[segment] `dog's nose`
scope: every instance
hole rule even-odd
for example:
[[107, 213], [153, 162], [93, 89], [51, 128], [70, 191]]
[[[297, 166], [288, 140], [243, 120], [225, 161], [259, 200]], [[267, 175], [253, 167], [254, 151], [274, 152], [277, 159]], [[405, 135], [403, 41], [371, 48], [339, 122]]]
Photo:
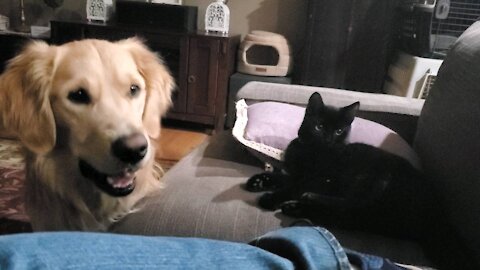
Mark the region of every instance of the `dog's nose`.
[[123, 162], [130, 164], [135, 164], [144, 158], [147, 152], [148, 148], [148, 142], [144, 135], [140, 133], [134, 133], [127, 136], [121, 137], [113, 142], [112, 147], [112, 151], [113, 155]]

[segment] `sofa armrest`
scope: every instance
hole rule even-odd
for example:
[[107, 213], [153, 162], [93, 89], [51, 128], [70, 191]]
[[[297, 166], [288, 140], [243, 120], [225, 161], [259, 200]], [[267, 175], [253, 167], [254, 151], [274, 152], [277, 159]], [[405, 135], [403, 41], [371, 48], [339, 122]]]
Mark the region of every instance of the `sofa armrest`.
[[346, 106], [356, 101], [360, 101], [360, 109], [358, 116], [364, 118], [380, 123], [394, 130], [402, 136], [407, 142], [412, 143], [416, 129], [416, 124], [424, 103], [424, 100], [374, 93], [367, 93], [329, 88], [298, 85], [290, 85], [260, 82], [253, 81], [248, 83], [237, 93], [236, 100], [245, 99], [248, 104], [264, 101], [271, 101], [284, 102], [305, 107], [312, 92], [318, 92], [321, 94], [325, 104], [336, 107]]
[[313, 92], [318, 92], [321, 94], [325, 104], [333, 106], [345, 106], [360, 100], [360, 111], [367, 111], [383, 112], [419, 116], [424, 103], [424, 99], [418, 99], [408, 98], [384, 94], [358, 92], [354, 91], [329, 88], [298, 85], [290, 85], [260, 82], [253, 81], [246, 84], [237, 94], [237, 100], [243, 99], [254, 101], [274, 101], [283, 102], [301, 105], [306, 105], [310, 96]]

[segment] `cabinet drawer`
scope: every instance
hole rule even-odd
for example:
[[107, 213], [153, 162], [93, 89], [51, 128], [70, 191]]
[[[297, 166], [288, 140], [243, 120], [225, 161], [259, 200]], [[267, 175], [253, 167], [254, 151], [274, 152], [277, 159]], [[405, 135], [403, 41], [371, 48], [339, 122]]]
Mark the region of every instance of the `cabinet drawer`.
[[189, 44], [189, 66], [187, 79], [188, 87], [188, 103], [187, 108], [189, 113], [196, 114], [213, 116], [216, 112], [216, 104], [219, 63], [219, 58], [222, 56], [220, 52], [220, 41], [215, 39], [195, 38], [191, 38]]

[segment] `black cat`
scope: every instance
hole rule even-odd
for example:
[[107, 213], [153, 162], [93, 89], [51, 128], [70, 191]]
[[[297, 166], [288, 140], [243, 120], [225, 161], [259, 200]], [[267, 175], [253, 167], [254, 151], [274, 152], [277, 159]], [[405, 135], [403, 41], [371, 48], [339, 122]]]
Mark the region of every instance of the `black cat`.
[[416, 238], [429, 228], [435, 213], [436, 201], [433, 193], [423, 175], [406, 160], [398, 156], [372, 146], [359, 143], [345, 144], [345, 139], [349, 132], [356, 113], [359, 107], [359, 102], [337, 109], [324, 105], [320, 94], [314, 93], [309, 100], [304, 119], [298, 132], [298, 137], [291, 142], [285, 151], [284, 173], [264, 173], [251, 176], [246, 185], [246, 189], [253, 192], [270, 191], [262, 195], [259, 200], [259, 206], [269, 210], [281, 209], [284, 214], [299, 217], [306, 217], [322, 225], [358, 229], [405, 236]]

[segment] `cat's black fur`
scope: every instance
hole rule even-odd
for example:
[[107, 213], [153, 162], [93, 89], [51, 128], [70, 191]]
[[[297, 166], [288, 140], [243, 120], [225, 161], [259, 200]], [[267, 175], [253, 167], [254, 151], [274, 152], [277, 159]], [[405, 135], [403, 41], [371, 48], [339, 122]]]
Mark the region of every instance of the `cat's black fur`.
[[429, 228], [437, 205], [431, 189], [420, 171], [416, 169], [405, 159], [375, 147], [359, 143], [345, 144], [345, 140], [359, 106], [359, 102], [337, 109], [324, 105], [321, 96], [315, 92], [310, 98], [303, 121], [298, 133], [298, 137], [291, 142], [285, 152], [284, 173], [264, 173], [251, 176], [246, 185], [246, 189], [253, 192], [270, 191], [262, 195], [259, 200], [259, 206], [269, 210], [281, 209], [284, 214], [311, 219], [321, 225], [372, 231], [416, 238]]

